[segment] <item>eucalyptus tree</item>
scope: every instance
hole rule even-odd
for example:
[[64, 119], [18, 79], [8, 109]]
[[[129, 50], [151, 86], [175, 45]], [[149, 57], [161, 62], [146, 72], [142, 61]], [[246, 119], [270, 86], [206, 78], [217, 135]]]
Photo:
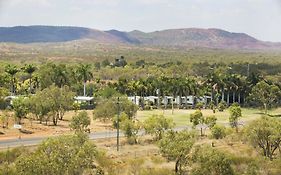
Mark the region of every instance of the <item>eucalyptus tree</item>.
[[23, 68], [22, 66], [22, 70], [29, 75], [29, 90], [31, 94], [32, 92], [32, 75], [36, 70], [37, 69], [36, 66], [35, 66], [32, 64], [26, 64]]
[[192, 148], [196, 141], [196, 135], [195, 133], [186, 130], [178, 132], [172, 131], [167, 132], [161, 140], [160, 140], [158, 146], [159, 144], [160, 151], [163, 155], [169, 159], [174, 160], [175, 160], [175, 169], [174, 169], [176, 174], [185, 174], [186, 168], [190, 160], [189, 155], [192, 149]]
[[80, 64], [77, 69], [78, 78], [82, 80], [83, 82], [83, 95], [86, 96], [86, 85], [87, 81], [91, 81], [93, 78], [92, 69], [90, 64]]
[[230, 108], [229, 112], [230, 112], [229, 120], [230, 124], [231, 127], [236, 128], [236, 132], [238, 132], [238, 122], [239, 118], [243, 117], [242, 116], [242, 112], [241, 108], [237, 103], [233, 103]]
[[278, 99], [279, 99], [281, 95], [280, 92], [280, 88], [279, 90], [278, 86], [269, 84], [267, 82], [263, 81], [262, 81], [258, 83], [252, 88], [249, 98], [249, 101], [252, 102], [258, 106], [260, 106], [264, 108], [265, 114], [267, 114], [268, 107], [269, 108], [270, 108], [277, 105], [275, 104], [278, 104]]
[[42, 92], [35, 95], [36, 97], [44, 101], [42, 103], [34, 104], [37, 106], [38, 104], [38, 108], [35, 108], [36, 114], [37, 114], [41, 115], [39, 110], [43, 110], [42, 113], [52, 116], [53, 123], [56, 127], [59, 119], [62, 119], [65, 112], [66, 111], [71, 109], [73, 105], [74, 101], [74, 93], [70, 91], [69, 87], [65, 86], [61, 88], [57, 87], [53, 85], [49, 87], [41, 91]]
[[71, 129], [73, 129], [76, 133], [81, 132], [86, 132], [90, 129], [88, 129], [89, 124], [90, 126], [91, 120], [86, 111], [81, 111], [83, 112], [80, 112], [74, 116], [73, 116], [69, 125]]
[[97, 160], [98, 151], [95, 145], [84, 135], [80, 134], [81, 135], [68, 135], [50, 138], [45, 140], [32, 152], [27, 155], [21, 156], [15, 161], [16, 174], [21, 175], [30, 175], [34, 174], [49, 175], [63, 175], [67, 174], [71, 175], [94, 174], [97, 168], [96, 164]]
[[267, 157], [271, 160], [273, 160], [275, 153], [279, 148], [280, 151], [281, 143], [281, 120], [280, 120], [276, 118], [267, 117], [263, 117], [259, 119], [254, 121], [253, 121], [246, 127], [245, 134], [249, 141], [255, 148], [259, 148], [262, 152], [263, 155]]
[[7, 64], [9, 65], [5, 66], [5, 72], [10, 75], [11, 87], [11, 93], [13, 96], [16, 92], [16, 87], [15, 82], [16, 84], [16, 79], [15, 75], [19, 72], [19, 70], [16, 65]]
[[26, 115], [27, 115], [29, 111], [28, 107], [27, 102], [28, 99], [27, 99], [23, 97], [20, 97], [14, 100], [13, 101], [13, 108], [15, 116], [17, 120], [18, 124], [22, 124], [21, 123], [22, 118], [26, 117]]
[[152, 115], [143, 122], [144, 124], [144, 128], [146, 133], [151, 135], [155, 137], [154, 138], [155, 140], [159, 140], [162, 139], [163, 136], [166, 131], [171, 130], [174, 128], [175, 124], [171, 118], [166, 118], [162, 115]]

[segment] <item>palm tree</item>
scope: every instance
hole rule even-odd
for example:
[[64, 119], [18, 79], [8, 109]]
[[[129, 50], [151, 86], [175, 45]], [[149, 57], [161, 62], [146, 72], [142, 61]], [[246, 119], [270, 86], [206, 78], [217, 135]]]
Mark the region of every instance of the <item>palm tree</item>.
[[93, 75], [91, 71], [91, 65], [89, 64], [80, 64], [78, 68], [77, 69], [78, 77], [83, 80], [83, 84], [84, 86], [83, 91], [83, 95], [86, 96], [86, 85], [87, 81], [89, 81], [93, 79]]
[[30, 93], [32, 93], [32, 75], [36, 69], [37, 68], [33, 65], [31, 64], [27, 64], [21, 69], [25, 70], [23, 71], [29, 75], [29, 87], [30, 85], [29, 89], [30, 87]]
[[53, 66], [54, 74], [54, 81], [57, 86], [61, 88], [65, 85], [66, 85], [68, 81], [68, 78], [67, 73], [68, 75], [67, 69], [65, 64], [61, 64], [57, 66], [55, 65], [51, 65]]
[[5, 72], [9, 74], [11, 77], [11, 94], [14, 95], [15, 93], [15, 84], [16, 80], [15, 76], [19, 71], [19, 69], [14, 65], [10, 65], [10, 64], [5, 67]]

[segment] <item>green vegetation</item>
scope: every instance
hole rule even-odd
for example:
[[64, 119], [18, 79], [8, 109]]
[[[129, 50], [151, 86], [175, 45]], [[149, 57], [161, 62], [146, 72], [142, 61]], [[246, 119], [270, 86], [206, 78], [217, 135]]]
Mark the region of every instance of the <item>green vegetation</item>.
[[212, 137], [216, 139], [221, 139], [225, 137], [226, 135], [226, 128], [223, 126], [218, 125], [214, 125], [211, 129]]
[[81, 111], [83, 112], [80, 112], [73, 117], [69, 126], [70, 126], [71, 129], [75, 130], [75, 132], [85, 132], [90, 130], [87, 127], [90, 125], [91, 121], [91, 120], [86, 111]]
[[165, 136], [160, 140], [159, 144], [160, 150], [163, 154], [165, 156], [172, 160], [175, 160], [175, 173], [180, 174], [184, 173], [184, 168], [188, 165], [189, 159], [188, 155], [192, 148], [194, 144], [196, 139], [196, 135], [187, 131], [183, 131], [176, 133], [174, 131], [170, 131], [165, 134]]
[[144, 122], [144, 128], [146, 133], [152, 135], [153, 135], [155, 140], [160, 140], [163, 136], [163, 135], [167, 130], [171, 130], [174, 126], [173, 120], [172, 119], [168, 119], [166, 118], [162, 115], [152, 115], [151, 117], [147, 118]]
[[[1, 127], [8, 130], [15, 116], [17, 123], [23, 122], [26, 117], [47, 125], [51, 120], [53, 128], [59, 128], [66, 112], [74, 109], [75, 112], [67, 124], [77, 135], [64, 136], [49, 139], [33, 149], [19, 148], [5, 152], [0, 152], [0, 174], [119, 174], [123, 169], [125, 174], [207, 174], [270, 174], [277, 175], [281, 174], [281, 159], [280, 112], [281, 87], [280, 78], [281, 70], [280, 53], [218, 51], [212, 50], [194, 50], [133, 47], [129, 49], [127, 45], [115, 46], [90, 43], [78, 49], [71, 42], [63, 45], [43, 44], [36, 47], [36, 60], [30, 51], [31, 45], [27, 45], [18, 53], [14, 53], [10, 50], [2, 54], [0, 59], [7, 61], [0, 63], [0, 119]], [[144, 147], [148, 145], [155, 148], [157, 153], [152, 156], [144, 158], [131, 158], [118, 159], [125, 151], [116, 156], [110, 152], [112, 142], [105, 143], [109, 153], [99, 150], [84, 134], [89, 128], [92, 119], [88, 113], [93, 113], [94, 122], [105, 122], [109, 120], [113, 123], [112, 130], [117, 128], [117, 116], [119, 115], [119, 126], [127, 140], [121, 139], [122, 148], [129, 145], [133, 147]], [[91, 111], [78, 111], [80, 104], [74, 102], [74, 96], [93, 96], [95, 109]], [[200, 128], [201, 138], [196, 131], [177, 130], [185, 127], [191, 130], [191, 126]], [[145, 100], [147, 96], [159, 97], [159, 100], [153, 101]], [[237, 130], [229, 134], [229, 125]], [[145, 129], [146, 136], [139, 135], [141, 129]], [[165, 96], [169, 96], [170, 103], [164, 103]], [[185, 97], [192, 97], [188, 103], [183, 102]], [[132, 103], [139, 98], [139, 106]], [[15, 58], [23, 57], [17, 61], [12, 62]], [[258, 111], [261, 106], [265, 112]], [[10, 94], [17, 97], [6, 97]], [[15, 49], [22, 46], [14, 45]], [[108, 153], [113, 160], [109, 160]], [[75, 64], [80, 61], [84, 63]], [[129, 101], [128, 96], [132, 97]], [[205, 97], [206, 101], [201, 99]]]
[[195, 152], [192, 156], [192, 163], [193, 161], [195, 165], [196, 164], [192, 170], [191, 174], [194, 175], [212, 174], [227, 175], [233, 175], [235, 174], [233, 169], [231, 166], [231, 160], [223, 153], [215, 149], [208, 147], [200, 147], [195, 149]]
[[281, 145], [281, 120], [273, 118], [267, 117], [261, 117], [263, 118], [254, 121], [250, 123], [246, 129], [245, 133], [248, 139], [253, 145], [255, 147], [257, 147], [262, 150], [262, 154], [272, 160], [274, 156], [276, 151], [280, 151]]
[[239, 126], [238, 121], [239, 119], [242, 115], [241, 108], [238, 104], [234, 103], [230, 108], [229, 113], [230, 111], [229, 123], [230, 121], [230, 126], [234, 128], [236, 128], [236, 132], [238, 132], [238, 124]]
[[63, 137], [49, 139], [43, 142], [35, 151], [29, 155], [22, 156], [17, 159], [15, 163], [15, 172], [22, 175], [31, 174], [44, 174], [48, 175], [67, 174], [83, 174], [89, 170], [93, 171], [92, 168], [95, 160], [95, 156], [97, 152], [95, 145], [90, 142], [83, 136], [61, 136]]
[[264, 81], [261, 81], [254, 86], [251, 93], [249, 97], [252, 101], [253, 102], [260, 106], [264, 107], [265, 113], [266, 115], [267, 113], [268, 108], [276, 107], [278, 105], [279, 101], [278, 102], [280, 95], [280, 89], [275, 85], [271, 85]]
[[133, 144], [137, 144], [138, 142], [138, 134], [141, 128], [142, 124], [138, 120], [132, 119], [131, 119], [127, 116], [122, 120], [121, 120], [120, 124], [120, 128], [123, 132], [124, 134], [127, 138], [128, 143]]
[[[120, 98], [120, 101], [118, 102], [117, 98], [111, 98], [109, 99], [103, 100], [99, 102], [96, 108], [93, 113], [95, 119], [108, 120], [114, 119], [113, 118], [114, 116], [118, 114], [118, 112], [121, 113], [122, 111], [130, 118], [131, 118], [136, 114], [137, 110], [137, 106], [129, 101], [125, 98]], [[120, 104], [117, 104], [118, 103]]]

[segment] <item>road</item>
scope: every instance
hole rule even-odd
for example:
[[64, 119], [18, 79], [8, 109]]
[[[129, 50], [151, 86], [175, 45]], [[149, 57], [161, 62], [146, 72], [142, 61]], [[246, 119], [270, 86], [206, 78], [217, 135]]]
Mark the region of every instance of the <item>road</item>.
[[[42, 141], [50, 137], [46, 136], [43, 136], [45, 137], [32, 137], [28, 138], [14, 139], [0, 140], [0, 149], [11, 148], [21, 146], [32, 146], [40, 144]], [[104, 139], [108, 138], [112, 138], [116, 137], [116, 131], [108, 131], [106, 132], [100, 132], [90, 133], [89, 135], [89, 139], [91, 140]], [[174, 130], [182, 130], [190, 127], [179, 127]], [[142, 129], [139, 133], [139, 135], [143, 135], [145, 134], [143, 130]], [[122, 132], [120, 132], [120, 137], [122, 137], [124, 136]], [[49, 136], [52, 137], [58, 137], [56, 136]]]
[[[32, 146], [40, 144], [42, 141], [50, 137], [46, 136], [43, 136], [45, 137], [32, 137], [28, 138], [14, 139], [0, 140], [0, 149], [10, 148], [14, 147], [23, 146]], [[116, 137], [116, 131], [109, 131], [105, 132], [100, 132], [90, 133], [89, 135], [89, 139], [94, 140], [101, 139], [112, 138]], [[179, 131], [185, 129], [191, 129], [191, 127], [189, 126], [186, 126], [182, 127], [178, 127], [173, 130]], [[139, 135], [145, 135], [144, 130], [139, 131]], [[222, 124], [226, 126], [228, 125], [228, 123], [224, 122], [220, 124]], [[124, 136], [121, 131], [120, 133], [120, 137], [122, 137]], [[52, 137], [58, 137], [56, 136], [49, 136]], [[200, 128], [198, 127], [197, 127], [198, 129]]]
[[[0, 140], [0, 149], [6, 148], [10, 148], [20, 146], [32, 146], [40, 144], [42, 141], [48, 138], [48, 136], [43, 136], [45, 137], [32, 137], [28, 138], [14, 139]], [[108, 138], [111, 138], [116, 137], [116, 132], [112, 131], [107, 131], [109, 132], [101, 132], [91, 133], [89, 134], [89, 138], [92, 140]], [[121, 138], [123, 135], [121, 132], [120, 134]], [[49, 136], [52, 137], [58, 137], [56, 136]]]

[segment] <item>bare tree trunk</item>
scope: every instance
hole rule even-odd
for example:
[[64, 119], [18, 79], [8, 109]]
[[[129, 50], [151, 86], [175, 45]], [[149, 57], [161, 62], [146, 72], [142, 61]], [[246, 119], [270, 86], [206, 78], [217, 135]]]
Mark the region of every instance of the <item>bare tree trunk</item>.
[[30, 78], [29, 84], [30, 88], [30, 95], [32, 92], [32, 76], [33, 75], [29, 74]]
[[235, 103], [235, 99], [237, 99], [235, 97], [236, 95], [234, 90], [233, 92], [233, 103]]
[[85, 97], [86, 95], [86, 82], [84, 80], [84, 84], [83, 87], [84, 85], [83, 89], [83, 93]]
[[174, 95], [172, 98], [172, 116], [174, 113]]
[[187, 95], [186, 93], [185, 100], [185, 108], [187, 109], [188, 108], [187, 99]]
[[222, 97], [221, 101], [224, 102], [225, 100], [224, 101], [225, 93], [224, 89], [222, 89]]
[[230, 101], [230, 93], [228, 89], [227, 98], [227, 104], [229, 107]]
[[239, 92], [238, 97], [238, 103], [241, 104], [241, 92]]

